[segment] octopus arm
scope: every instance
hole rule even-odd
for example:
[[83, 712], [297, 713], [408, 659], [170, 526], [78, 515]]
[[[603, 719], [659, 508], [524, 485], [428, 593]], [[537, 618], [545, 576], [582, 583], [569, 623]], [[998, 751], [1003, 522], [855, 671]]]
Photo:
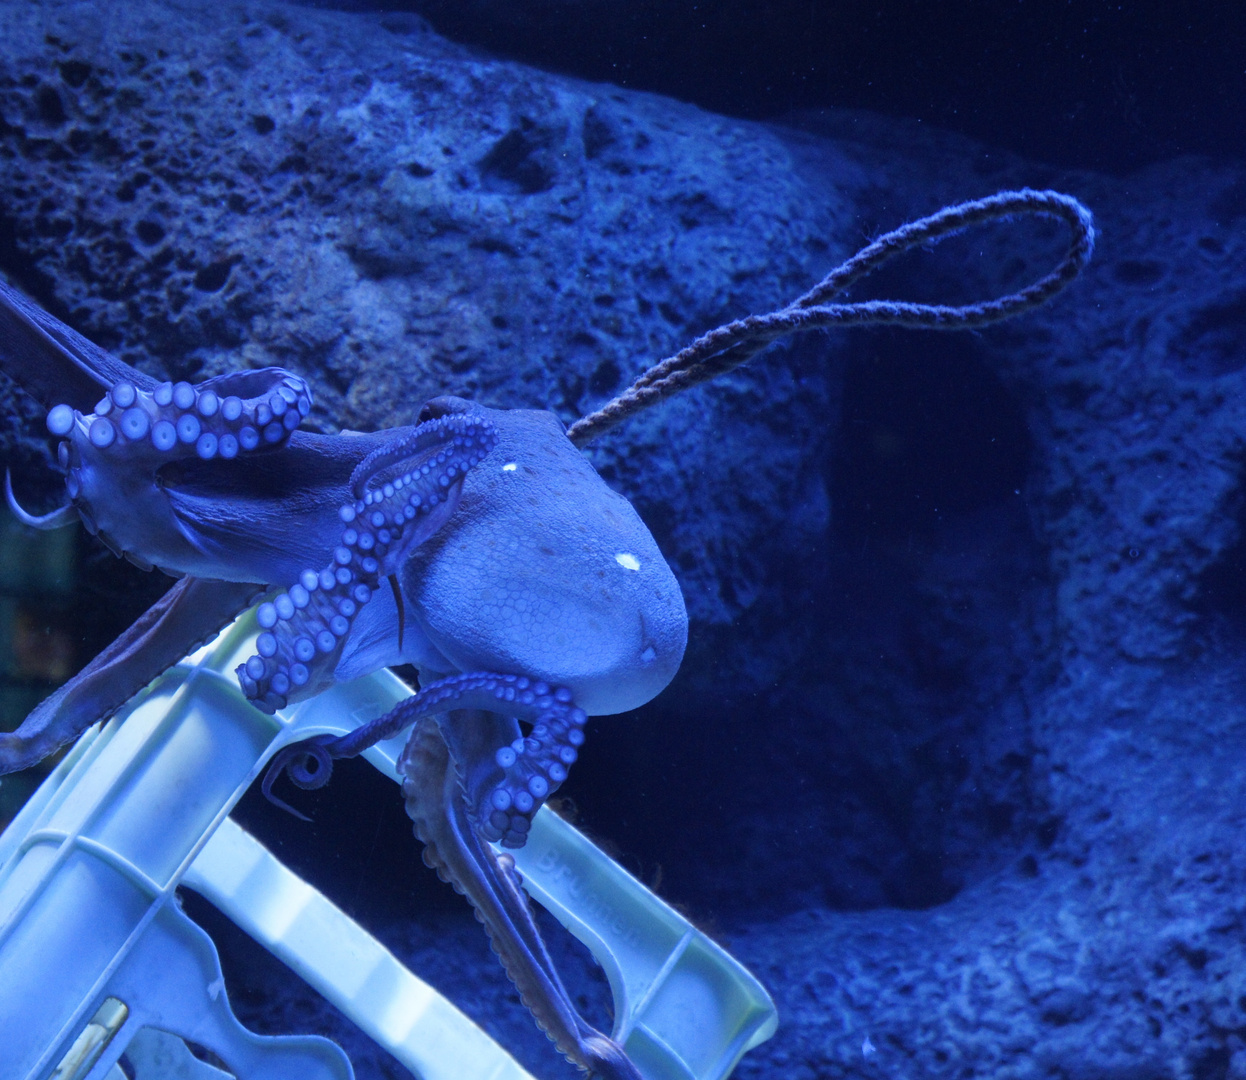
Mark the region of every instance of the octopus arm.
[[0, 775], [29, 767], [73, 739], [97, 721], [108, 717], [144, 686], [222, 628], [254, 600], [257, 590], [254, 584], [222, 582], [184, 577], [120, 636], [70, 680], [36, 707], [15, 732], [0, 734]]
[[[469, 900], [487, 931], [496, 953], [534, 1018], [567, 1059], [591, 1075], [608, 1080], [640, 1080], [640, 1076], [622, 1048], [583, 1019], [573, 1005], [542, 940], [510, 855], [496, 855], [470, 821], [470, 789], [484, 778], [473, 775], [517, 729], [513, 720], [476, 710], [454, 710], [437, 722], [426, 720], [416, 724], [400, 760], [407, 811], [425, 848], [424, 861]], [[456, 762], [478, 763], [467, 767]]]
[[320, 566], [337, 543], [342, 527], [338, 508], [350, 498], [349, 479], [361, 460], [384, 441], [384, 436], [332, 436], [295, 432], [281, 451], [205, 461], [189, 458], [169, 463], [158, 472], [163, 494], [184, 538], [216, 568], [214, 576], [251, 580], [277, 585], [295, 580], [306, 566]]
[[121, 380], [128, 380], [142, 390], [156, 386], [156, 381], [95, 345], [12, 288], [0, 282], [0, 368], [47, 408], [63, 401], [83, 411], [88, 411], [104, 390]]
[[[330, 780], [334, 759], [353, 756], [409, 726], [413, 728], [399, 762], [407, 811], [425, 848], [424, 861], [471, 902], [507, 972], [537, 1022], [570, 1061], [603, 1080], [640, 1080], [623, 1048], [582, 1019], [562, 983], [536, 925], [512, 857], [494, 852], [490, 840], [511, 848], [524, 846], [534, 814], [565, 778], [582, 742], [586, 713], [575, 704], [569, 690], [519, 676], [478, 672], [447, 677], [428, 685], [383, 716], [342, 737], [320, 736], [285, 748], [274, 757], [262, 786], [266, 797], [300, 817], [304, 816], [273, 795], [272, 785], [283, 771], [301, 789], [319, 788]], [[520, 720], [532, 725], [528, 736], [521, 735]]]

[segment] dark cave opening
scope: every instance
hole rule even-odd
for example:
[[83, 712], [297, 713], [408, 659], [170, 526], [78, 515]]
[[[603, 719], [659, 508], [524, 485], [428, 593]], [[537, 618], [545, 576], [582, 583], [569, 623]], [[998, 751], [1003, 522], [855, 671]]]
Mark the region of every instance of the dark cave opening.
[[1015, 497], [1024, 483], [1029, 457], [1029, 439], [1020, 407], [990, 370], [968, 336], [897, 331], [876, 331], [861, 338], [846, 374], [842, 423], [830, 480], [838, 537], [842, 543], [868, 545], [871, 539], [886, 544], [931, 534], [946, 517], [971, 513]]
[[842, 423], [832, 460], [831, 487], [835, 515], [831, 557], [833, 582], [824, 620], [829, 647], [811, 659], [809, 678], [841, 753], [823, 765], [823, 790], [834, 791], [826, 815], [841, 837], [851, 874], [828, 868], [827, 901], [833, 906], [928, 907], [951, 898], [970, 879], [1016, 853], [1036, 824], [1028, 786], [1029, 736], [1011, 706], [1034, 656], [1033, 623], [1041, 619], [1046, 587], [1045, 558], [1032, 532], [1023, 494], [1032, 448], [1022, 408], [997, 377], [977, 339], [963, 335], [923, 335], [894, 331], [863, 336], [845, 376]]
[[[361, 11], [418, 12], [440, 33], [504, 57], [582, 78], [668, 95], [726, 115], [770, 120], [798, 110], [845, 107], [916, 119], [1049, 163], [1124, 172], [1181, 152], [1221, 156], [1241, 144], [1240, 57], [1246, 25], [1236, 5], [1136, 6], [1093, 0], [1068, 0], [1060, 5], [990, 3], [984, 0], [924, 6], [901, 0], [840, 3], [705, 4], [702, 0], [648, 0], [626, 5], [580, 0], [533, 0], [521, 5], [469, 0], [301, 0], [311, 6]], [[387, 25], [397, 34], [410, 29], [391, 14]]]
[[1238, 635], [1246, 635], [1246, 537], [1242, 537], [1229, 548], [1201, 575], [1199, 583], [1199, 607], [1203, 613], [1220, 618], [1225, 625], [1233, 627]]
[[1229, 504], [1234, 523], [1235, 538], [1199, 576], [1194, 609], [1202, 621], [1202, 626], [1205, 631], [1226, 636], [1236, 644], [1246, 640], [1246, 496], [1239, 489]]
[[[641, 713], [595, 721], [588, 750], [564, 790], [574, 800], [583, 792], [588, 831], [611, 838], [627, 867], [699, 915], [727, 920], [762, 909], [776, 914], [806, 906], [926, 908], [949, 900], [967, 882], [1035, 848], [1041, 813], [1029, 788], [1030, 742], [1017, 691], [1036, 664], [1048, 590], [1045, 556], [1034, 536], [1022, 495], [1032, 450], [1022, 407], [991, 368], [990, 351], [969, 335], [924, 335], [895, 331], [861, 335], [850, 347], [838, 434], [826, 464], [833, 520], [823, 548], [809, 558], [829, 564], [825, 573], [797, 563], [772, 567], [766, 587], [790, 594], [783, 610], [803, 611], [809, 630], [784, 679], [752, 695], [732, 695], [733, 671], [722, 669], [719, 689], [693, 688], [681, 679]], [[725, 651], [720, 632], [693, 625], [691, 650]], [[756, 638], [749, 611], [723, 633]]]

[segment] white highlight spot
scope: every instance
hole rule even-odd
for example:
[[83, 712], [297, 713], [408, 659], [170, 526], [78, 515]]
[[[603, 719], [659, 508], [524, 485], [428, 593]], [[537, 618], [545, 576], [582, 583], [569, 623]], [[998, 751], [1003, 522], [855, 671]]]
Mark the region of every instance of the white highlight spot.
[[628, 570], [637, 571], [640, 569], [640, 562], [635, 556], [629, 553], [617, 553], [615, 558], [619, 565]]
[[502, 471], [513, 472], [517, 470], [517, 463], [513, 462], [508, 462], [502, 466]]
[[863, 1057], [868, 1059], [870, 1055], [877, 1052], [877, 1049], [867, 1034], [863, 1040], [861, 1047], [861, 1052]]
[[640, 658], [644, 664], [652, 663], [656, 658], [656, 652], [652, 646], [647, 646], [641, 654]]

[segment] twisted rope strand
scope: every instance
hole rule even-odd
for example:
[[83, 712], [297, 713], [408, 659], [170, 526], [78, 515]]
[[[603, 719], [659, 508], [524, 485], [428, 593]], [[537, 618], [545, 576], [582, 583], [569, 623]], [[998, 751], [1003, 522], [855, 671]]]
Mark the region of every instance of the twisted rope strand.
[[[1090, 261], [1094, 244], [1093, 218], [1089, 210], [1072, 196], [1049, 190], [1020, 189], [958, 204], [885, 234], [832, 271], [822, 281], [787, 306], [767, 314], [748, 316], [711, 330], [674, 355], [650, 367], [628, 389], [596, 411], [573, 424], [567, 432], [573, 444], [582, 447], [613, 426], [660, 401], [740, 366], [775, 340], [793, 333], [836, 326], [890, 325], [943, 330], [974, 329], [1011, 318], [1044, 304], [1072, 282]], [[960, 306], [882, 300], [847, 303], [826, 302], [902, 252], [940, 240], [964, 229], [1020, 214], [1054, 217], [1066, 224], [1072, 233], [1069, 248], [1056, 268], [1027, 287], [998, 299]]]

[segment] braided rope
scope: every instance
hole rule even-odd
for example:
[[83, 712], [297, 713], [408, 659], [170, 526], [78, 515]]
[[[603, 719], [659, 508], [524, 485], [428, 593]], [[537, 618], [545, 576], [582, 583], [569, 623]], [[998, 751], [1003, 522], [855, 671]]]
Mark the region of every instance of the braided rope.
[[[625, 391], [598, 410], [573, 423], [566, 434], [579, 448], [629, 417], [684, 390], [736, 368], [777, 339], [794, 333], [837, 326], [890, 325], [943, 330], [974, 329], [1014, 317], [1044, 304], [1071, 283], [1090, 261], [1094, 244], [1093, 217], [1077, 199], [1059, 192], [1022, 189], [958, 204], [885, 234], [828, 274], [819, 284], [782, 309], [729, 322], [699, 337], [681, 351], [649, 368]], [[883, 300], [852, 303], [828, 303], [833, 297], [902, 252], [942, 239], [962, 229], [1020, 214], [1056, 217], [1068, 226], [1073, 237], [1063, 259], [1055, 269], [1024, 289], [1000, 298], [961, 307]]]

